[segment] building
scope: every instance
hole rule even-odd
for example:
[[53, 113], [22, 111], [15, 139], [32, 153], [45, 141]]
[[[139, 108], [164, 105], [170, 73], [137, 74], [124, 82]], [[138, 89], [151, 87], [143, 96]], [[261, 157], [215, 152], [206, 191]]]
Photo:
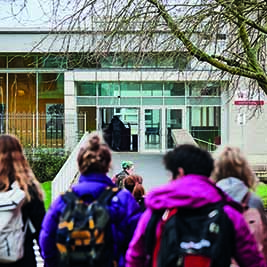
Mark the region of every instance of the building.
[[[216, 70], [205, 64], [199, 65], [183, 51], [175, 56], [168, 51], [147, 52], [141, 61], [135, 52], [111, 51], [107, 54], [95, 56], [92, 49], [91, 57], [84, 58], [77, 47], [70, 49], [67, 53], [63, 53], [61, 39], [54, 40], [54, 36], [49, 35], [49, 31], [31, 28], [22, 29], [1, 28], [0, 33], [0, 99], [1, 103], [0, 118], [0, 131], [15, 134], [21, 139], [24, 145], [73, 148], [83, 132], [104, 129], [108, 126], [113, 115], [118, 115], [130, 133], [130, 142], [126, 150], [144, 152], [163, 152], [173, 147], [171, 129], [186, 129], [200, 145], [212, 150], [221, 144], [229, 144], [241, 146], [255, 164], [263, 164], [265, 160], [264, 156], [267, 150], [265, 139], [266, 120], [264, 111], [259, 117], [240, 121], [240, 114], [250, 114], [246, 106], [240, 105], [224, 90], [228, 87], [227, 77], [220, 78]], [[92, 32], [87, 38], [93, 48], [97, 45], [93, 42], [97, 33]], [[241, 91], [246, 85], [245, 81], [239, 85]], [[43, 40], [38, 47], [35, 45]], [[80, 34], [75, 31], [74, 35]]]

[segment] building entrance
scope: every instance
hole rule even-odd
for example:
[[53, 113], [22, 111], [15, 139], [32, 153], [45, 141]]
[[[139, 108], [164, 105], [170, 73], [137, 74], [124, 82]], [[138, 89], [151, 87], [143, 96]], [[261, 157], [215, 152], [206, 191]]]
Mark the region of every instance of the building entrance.
[[113, 150], [118, 151], [123, 151], [127, 152], [134, 151], [139, 151], [138, 139], [139, 131], [139, 108], [128, 108], [102, 107], [98, 109], [98, 119], [97, 117], [98, 125], [98, 130], [102, 130], [104, 134], [106, 140], [109, 145]]
[[[165, 151], [166, 149], [170, 149], [174, 147], [172, 132], [175, 129], [181, 129], [185, 126], [184, 117], [184, 110], [175, 108], [142, 107], [138, 108], [114, 107], [99, 107], [97, 113], [97, 129], [103, 131], [107, 142], [112, 149], [116, 151], [123, 151], [127, 152], [136, 151], [142, 152]], [[120, 133], [114, 131], [114, 126], [113, 128], [114, 117], [116, 117], [115, 125], [117, 123], [121, 128], [116, 130]], [[118, 118], [120, 122], [117, 121]]]

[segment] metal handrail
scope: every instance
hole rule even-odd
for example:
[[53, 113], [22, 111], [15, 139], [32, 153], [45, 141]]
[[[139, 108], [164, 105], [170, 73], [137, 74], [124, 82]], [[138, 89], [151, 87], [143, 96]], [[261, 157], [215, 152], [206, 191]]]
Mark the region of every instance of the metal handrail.
[[82, 137], [79, 142], [73, 150], [68, 158], [52, 182], [52, 197], [51, 195], [52, 201], [61, 193], [64, 192], [68, 189], [79, 172], [77, 162], [77, 158], [79, 150], [82, 145], [88, 137], [89, 133], [87, 131]]
[[199, 141], [206, 144], [215, 146], [216, 148], [217, 146], [217, 145], [213, 143], [200, 139], [193, 137], [194, 140]]

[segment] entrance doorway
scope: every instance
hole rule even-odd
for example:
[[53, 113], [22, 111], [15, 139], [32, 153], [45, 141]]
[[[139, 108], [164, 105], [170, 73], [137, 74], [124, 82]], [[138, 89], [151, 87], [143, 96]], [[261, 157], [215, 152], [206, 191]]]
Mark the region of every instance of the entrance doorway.
[[[139, 132], [139, 108], [132, 108], [122, 107], [118, 108], [112, 107], [102, 107], [98, 109], [97, 117], [98, 125], [98, 130], [102, 130], [104, 132], [105, 138], [110, 147], [117, 150], [122, 151], [139, 151], [138, 146], [139, 148], [138, 142], [139, 142], [138, 138]], [[113, 116], [115, 116], [124, 124], [120, 132], [120, 136], [114, 134], [112, 130], [111, 124]], [[116, 144], [120, 144], [119, 145], [118, 149], [114, 147], [114, 135], [116, 139]]]
[[182, 129], [183, 127], [183, 110], [181, 109], [172, 109], [167, 108], [166, 111], [166, 147], [167, 149], [171, 149], [174, 147], [174, 143], [172, 135], [172, 130], [177, 129]]
[[154, 109], [149, 108], [145, 108], [144, 111], [144, 131], [145, 129], [144, 149], [148, 151], [151, 150], [161, 150], [162, 148], [162, 110], [158, 108], [159, 109], [153, 108]]
[[161, 108], [159, 107], [152, 108], [148, 107], [144, 107], [142, 110], [141, 133], [141, 151], [152, 152], [165, 151], [174, 147], [173, 134], [173, 130], [180, 129], [184, 128], [185, 123], [184, 118], [184, 110], [180, 108], [180, 109], [168, 107]]

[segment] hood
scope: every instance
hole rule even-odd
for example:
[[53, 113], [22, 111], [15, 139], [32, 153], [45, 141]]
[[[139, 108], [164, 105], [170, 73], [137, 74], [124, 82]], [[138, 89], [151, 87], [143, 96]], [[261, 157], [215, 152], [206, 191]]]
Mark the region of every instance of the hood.
[[244, 197], [248, 191], [248, 187], [244, 184], [244, 182], [237, 178], [231, 177], [220, 180], [221, 181], [217, 182], [217, 186], [219, 187], [232, 198], [236, 201], [240, 203], [241, 203]]
[[153, 210], [170, 208], [177, 207], [197, 208], [207, 204], [217, 202], [221, 200], [223, 194], [226, 199], [227, 197], [216, 186], [208, 177], [193, 174], [189, 174], [178, 179], [174, 180], [167, 184], [151, 191], [146, 197], [145, 202], [147, 207]]
[[78, 195], [82, 195], [89, 194], [93, 196], [95, 198], [102, 192], [104, 188], [108, 186], [113, 187], [115, 187], [115, 185], [111, 180], [109, 177], [104, 174], [96, 173], [92, 173], [84, 175], [80, 175], [78, 183], [72, 186], [72, 190]]

